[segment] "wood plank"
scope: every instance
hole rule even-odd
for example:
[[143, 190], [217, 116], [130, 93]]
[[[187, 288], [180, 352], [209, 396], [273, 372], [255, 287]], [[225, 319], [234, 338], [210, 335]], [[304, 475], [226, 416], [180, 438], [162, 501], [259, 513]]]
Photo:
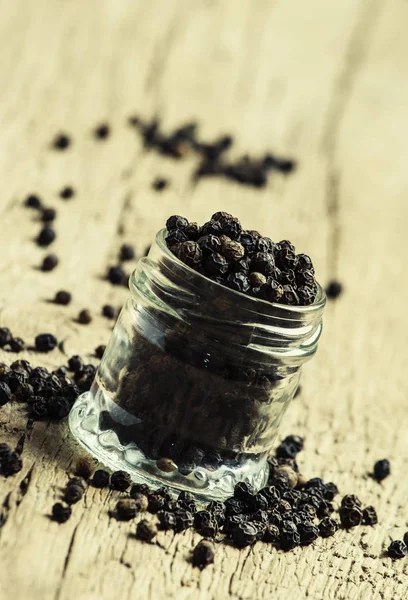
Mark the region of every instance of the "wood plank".
[[[134, 241], [140, 255], [170, 212], [203, 221], [220, 206], [275, 238], [288, 238], [313, 256], [322, 284], [335, 275], [345, 282], [345, 296], [327, 309], [324, 334], [318, 356], [305, 368], [302, 393], [282, 424], [282, 435], [292, 432], [306, 435], [307, 443], [302, 461], [307, 475], [336, 480], [344, 493], [358, 491], [364, 501], [378, 506], [381, 524], [373, 529], [339, 533], [334, 539], [286, 555], [260, 544], [243, 551], [219, 546], [215, 565], [199, 574], [186, 559], [199, 536], [160, 533], [157, 545], [143, 545], [129, 535], [135, 525], [120, 524], [107, 516], [116, 495], [91, 488], [63, 527], [46, 518], [78, 453], [65, 425], [36, 424], [24, 451], [24, 470], [17, 476], [0, 482], [0, 498], [7, 521], [0, 530], [0, 561], [7, 576], [0, 579], [0, 598], [55, 600], [107, 598], [248, 599], [392, 599], [404, 597], [407, 562], [393, 563], [382, 554], [390, 538], [401, 536], [408, 527], [405, 506], [404, 454], [408, 440], [404, 429], [406, 312], [404, 294], [399, 292], [407, 261], [406, 140], [408, 85], [403, 76], [408, 48], [405, 30], [408, 8], [402, 0], [329, 3], [319, 0], [301, 3], [290, 0], [202, 0], [100, 1], [15, 0], [0, 6], [0, 34], [3, 61], [0, 72], [1, 174], [0, 322], [28, 341], [46, 329], [65, 341], [65, 352], [91, 357], [94, 347], [108, 340], [111, 326], [100, 315], [101, 306], [110, 301], [120, 306], [127, 294], [102, 280], [107, 264], [113, 264], [121, 242]], [[192, 185], [193, 158], [178, 163], [144, 151], [138, 138], [125, 122], [132, 113], [148, 117], [159, 113], [166, 128], [197, 118], [206, 137], [230, 131], [236, 137], [236, 153], [272, 150], [299, 159], [299, 169], [292, 177], [275, 176], [265, 190], [253, 190], [215, 179]], [[31, 242], [40, 227], [21, 202], [29, 192], [37, 192], [58, 211], [56, 250], [62, 261], [55, 273], [41, 274], [36, 269], [44, 253]], [[26, 421], [10, 406], [0, 411], [0, 441], [18, 440]], [[375, 459], [385, 456], [392, 460], [393, 476], [380, 487], [366, 476]], [[59, 367], [68, 357], [58, 350], [44, 357], [26, 351], [23, 356], [36, 364]], [[73, 148], [59, 154], [50, 150], [49, 143], [58, 131], [66, 131], [73, 137]], [[112, 136], [105, 143], [94, 142], [91, 129], [105, 119], [112, 125]], [[74, 303], [66, 309], [47, 302], [62, 287], [73, 291]], [[171, 178], [171, 188], [160, 195], [150, 185], [158, 174]], [[95, 314], [87, 328], [73, 321], [80, 309], [87, 307]], [[57, 192], [68, 183], [78, 192], [71, 201], [60, 200]], [[18, 485], [29, 474], [28, 492], [23, 496]], [[10, 362], [11, 356], [0, 351], [0, 361]]]

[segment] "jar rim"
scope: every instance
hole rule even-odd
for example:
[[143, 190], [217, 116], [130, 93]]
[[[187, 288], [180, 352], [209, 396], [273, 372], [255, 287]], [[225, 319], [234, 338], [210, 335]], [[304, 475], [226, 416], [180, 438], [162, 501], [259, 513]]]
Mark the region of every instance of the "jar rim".
[[190, 267], [183, 262], [175, 255], [171, 251], [168, 247], [165, 240], [167, 232], [167, 228], [163, 228], [156, 233], [155, 240], [160, 249], [170, 260], [174, 260], [180, 267], [184, 268], [187, 272], [203, 280], [208, 280], [215, 289], [219, 288], [224, 294], [226, 290], [232, 294], [232, 297], [236, 296], [238, 301], [243, 299], [247, 302], [252, 302], [254, 307], [257, 306], [273, 307], [288, 313], [288, 318], [290, 318], [290, 313], [296, 313], [300, 316], [304, 316], [318, 312], [322, 312], [325, 306], [327, 299], [326, 294], [321, 285], [316, 280], [317, 290], [316, 296], [312, 304], [308, 305], [291, 305], [271, 302], [260, 298], [256, 298], [230, 288], [209, 278]]

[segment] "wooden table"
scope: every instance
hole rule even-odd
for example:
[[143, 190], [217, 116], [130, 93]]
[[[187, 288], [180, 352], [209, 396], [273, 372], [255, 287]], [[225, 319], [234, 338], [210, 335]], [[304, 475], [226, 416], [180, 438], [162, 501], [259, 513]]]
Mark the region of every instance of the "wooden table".
[[[144, 545], [128, 536], [134, 525], [118, 523], [106, 513], [116, 503], [112, 494], [90, 488], [66, 525], [60, 526], [46, 518], [78, 454], [66, 425], [36, 423], [23, 452], [23, 472], [0, 483], [3, 518], [8, 517], [0, 532], [1, 600], [186, 599], [398, 599], [406, 597], [408, 560], [393, 562], [383, 554], [390, 541], [408, 530], [406, 456], [408, 439], [406, 413], [407, 260], [408, 54], [408, 3], [402, 0], [344, 0], [340, 2], [280, 0], [64, 0], [12, 1], [0, 6], [1, 70], [0, 323], [30, 342], [39, 332], [50, 331], [65, 341], [64, 350], [41, 356], [30, 350], [20, 355], [37, 365], [60, 366], [75, 352], [92, 361], [93, 348], [109, 339], [111, 324], [99, 314], [103, 303], [121, 304], [128, 293], [104, 281], [107, 264], [114, 264], [121, 243], [134, 242], [140, 255], [168, 215], [177, 212], [202, 223], [218, 208], [236, 214], [249, 227], [261, 229], [275, 239], [289, 238], [313, 257], [321, 283], [337, 277], [345, 284], [345, 295], [327, 307], [324, 332], [317, 357], [304, 369], [303, 390], [282, 424], [282, 436], [293, 431], [307, 437], [301, 464], [306, 475], [337, 481], [343, 493], [355, 492], [378, 508], [380, 525], [337, 534], [334, 538], [285, 555], [260, 543], [243, 551], [219, 546], [215, 564], [201, 573], [185, 560], [199, 537], [190, 532], [175, 536], [161, 532], [157, 545]], [[232, 154], [260, 154], [268, 149], [298, 159], [299, 167], [292, 176], [274, 175], [266, 189], [253, 189], [216, 178], [192, 184], [193, 158], [178, 162], [146, 151], [126, 120], [132, 114], [150, 117], [160, 113], [166, 130], [197, 118], [204, 138], [232, 132], [236, 141]], [[57, 210], [57, 239], [52, 248], [62, 260], [55, 271], [45, 275], [37, 269], [45, 253], [32, 242], [40, 227], [32, 212], [22, 206], [25, 197], [34, 191]], [[0, 410], [0, 441], [17, 442], [27, 422], [12, 406]], [[379, 486], [367, 474], [376, 459], [385, 457], [392, 461], [392, 476]], [[67, 131], [74, 141], [66, 152], [51, 151], [50, 142], [58, 131]], [[68, 308], [48, 302], [59, 288], [73, 291], [74, 301]], [[105, 142], [95, 142], [91, 130], [106, 119], [113, 133]], [[150, 185], [156, 176], [170, 177], [171, 187], [159, 195]], [[74, 321], [81, 308], [89, 308], [95, 317], [88, 327]], [[77, 195], [69, 202], [57, 196], [64, 185], [73, 185]], [[17, 357], [0, 351], [0, 361], [10, 362]], [[27, 477], [29, 482], [25, 496], [18, 485]]]

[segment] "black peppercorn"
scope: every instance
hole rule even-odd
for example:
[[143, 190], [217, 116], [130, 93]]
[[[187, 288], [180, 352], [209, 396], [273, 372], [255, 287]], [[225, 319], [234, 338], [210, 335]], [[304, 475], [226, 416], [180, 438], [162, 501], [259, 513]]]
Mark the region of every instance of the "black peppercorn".
[[116, 505], [116, 516], [118, 520], [128, 521], [136, 517], [137, 511], [136, 505], [136, 501], [132, 498], [123, 498], [118, 501]]
[[[251, 286], [255, 288], [259, 288], [263, 286], [267, 281], [266, 276], [261, 273], [257, 272], [254, 272], [250, 273], [249, 278]], [[283, 294], [283, 289], [282, 292]]]
[[113, 319], [115, 318], [116, 312], [113, 306], [109, 305], [104, 305], [102, 309], [102, 315], [107, 318], [109, 319]]
[[360, 500], [355, 495], [351, 494], [343, 497], [341, 501], [341, 507], [344, 508], [351, 508], [356, 507], [361, 509], [362, 508], [362, 504]]
[[5, 382], [1, 381], [0, 381], [0, 406], [3, 406], [12, 399], [12, 393], [9, 386]]
[[343, 291], [343, 287], [341, 283], [333, 280], [327, 286], [325, 291], [328, 298], [332, 300], [337, 299]]
[[147, 497], [149, 497], [151, 493], [151, 491], [148, 485], [146, 484], [137, 483], [133, 484], [130, 490], [129, 494], [131, 497], [135, 497], [137, 495], [143, 495]]
[[81, 486], [84, 491], [85, 492], [87, 488], [87, 483], [84, 478], [83, 478], [79, 476], [75, 476], [75, 477], [70, 478], [67, 484], [67, 487], [75, 485]]
[[361, 524], [363, 518], [363, 514], [360, 508], [356, 505], [349, 508], [342, 507], [339, 511], [340, 520], [343, 527], [347, 528], [351, 528]]
[[69, 199], [73, 197], [74, 195], [74, 191], [72, 187], [70, 186], [66, 186], [61, 190], [59, 194], [62, 199]]
[[47, 272], [51, 271], [58, 265], [59, 261], [58, 257], [54, 254], [50, 254], [45, 257], [44, 258], [41, 265], [41, 269], [43, 272]]
[[156, 514], [159, 520], [159, 528], [163, 530], [174, 530], [176, 527], [176, 519], [175, 515], [171, 512], [167, 511], [160, 511]]
[[243, 522], [237, 524], [232, 531], [232, 537], [234, 545], [240, 548], [250, 545], [257, 541], [258, 537], [258, 529], [254, 523], [248, 522]]
[[339, 493], [339, 491], [336, 485], [332, 482], [327, 482], [329, 483], [326, 483], [323, 491], [323, 495], [324, 499], [329, 501], [333, 500], [335, 496]]
[[107, 278], [113, 285], [123, 285], [126, 280], [126, 275], [124, 271], [121, 266], [113, 266], [108, 269]]
[[177, 215], [172, 215], [174, 216], [169, 217], [166, 222], [166, 227], [169, 232], [171, 231], [178, 230], [186, 228], [189, 224], [189, 223], [187, 219], [181, 216]]
[[40, 232], [38, 236], [36, 241], [39, 246], [46, 247], [50, 245], [55, 239], [56, 238], [56, 234], [54, 230], [50, 227], [49, 226], [45, 226]]
[[106, 349], [106, 345], [99, 345], [95, 350], [95, 355], [98, 359], [102, 359], [103, 356]]
[[180, 532], [185, 530], [188, 528], [193, 526], [194, 522], [194, 518], [192, 513], [182, 508], [177, 508], [174, 512], [176, 519], [176, 531]]
[[388, 555], [393, 559], [400, 559], [405, 557], [408, 553], [407, 545], [402, 541], [400, 540], [394, 540], [396, 541], [392, 541], [388, 548]]
[[244, 293], [248, 291], [250, 287], [250, 283], [248, 277], [244, 274], [246, 273], [238, 272], [236, 273], [230, 273], [226, 280], [226, 284], [232, 289], [239, 292]]
[[260, 297], [274, 303], [278, 302], [282, 299], [284, 292], [283, 286], [273, 279], [269, 279], [267, 283], [261, 286], [260, 291]]
[[319, 529], [310, 521], [303, 521], [298, 524], [297, 528], [300, 539], [300, 545], [308, 545], [315, 541], [319, 536]]
[[95, 464], [93, 459], [89, 456], [83, 456], [78, 458], [76, 462], [75, 469], [75, 475], [79, 476], [85, 480], [89, 480], [93, 473], [95, 469]]
[[77, 355], [73, 355], [68, 361], [68, 366], [69, 370], [74, 372], [75, 373], [79, 372], [82, 369], [83, 365], [83, 361], [81, 357]]
[[84, 491], [83, 487], [75, 484], [73, 485], [68, 485], [65, 491], [64, 495], [64, 499], [66, 503], [71, 505], [72, 504], [77, 503], [82, 497], [84, 493]]
[[92, 320], [92, 316], [89, 310], [85, 309], [84, 309], [80, 311], [78, 317], [78, 322], [82, 324], [89, 324]]
[[300, 544], [300, 536], [294, 524], [290, 525], [288, 521], [282, 529], [281, 527], [280, 534], [280, 539], [279, 539], [281, 550], [288, 551], [293, 549]]
[[25, 348], [25, 343], [22, 339], [18, 337], [14, 337], [10, 342], [10, 351], [13, 352], [17, 353], [23, 351]]
[[21, 471], [23, 464], [19, 453], [13, 450], [6, 444], [0, 444], [0, 475], [7, 477], [11, 476]]
[[221, 252], [221, 241], [216, 235], [208, 234], [207, 235], [200, 237], [197, 242], [202, 252], [206, 255], [210, 253], [217, 252]]
[[185, 264], [193, 268], [197, 268], [201, 265], [202, 259], [202, 251], [198, 243], [193, 241], [186, 241], [173, 246], [172, 249], [173, 253]]
[[54, 301], [57, 304], [64, 305], [68, 305], [71, 301], [72, 297], [71, 293], [63, 290], [61, 290], [56, 293]]
[[119, 470], [114, 472], [111, 476], [110, 484], [112, 489], [117, 490], [123, 492], [127, 490], [131, 484], [131, 478], [129, 474], [124, 471]]
[[24, 204], [27, 207], [35, 209], [39, 209], [38, 210], [42, 208], [42, 203], [39, 197], [38, 196], [34, 194], [30, 194], [26, 199]]
[[245, 252], [244, 246], [237, 241], [231, 240], [222, 244], [221, 253], [229, 262], [241, 260], [244, 256]]
[[102, 488], [109, 487], [110, 483], [110, 476], [108, 472], [104, 470], [100, 469], [97, 469], [94, 474], [91, 482], [93, 486], [94, 487], [98, 488]]
[[64, 150], [68, 148], [71, 142], [70, 137], [66, 134], [58, 134], [55, 138], [53, 142], [53, 147], [58, 150]]
[[390, 475], [391, 470], [390, 467], [390, 463], [387, 459], [383, 459], [377, 461], [374, 466], [374, 479], [375, 479], [379, 482], [383, 480]]
[[136, 537], [141, 540], [148, 542], [151, 542], [156, 536], [158, 532], [157, 527], [152, 523], [145, 519], [144, 519], [138, 523], [136, 530]]
[[96, 139], [101, 140], [105, 139], [109, 136], [110, 132], [110, 128], [108, 124], [104, 123], [100, 125], [94, 130], [94, 135]]
[[408, 533], [407, 531], [404, 535], [403, 539], [404, 543], [408, 546]]
[[324, 538], [329, 537], [335, 534], [339, 527], [337, 521], [336, 522], [333, 518], [327, 517], [326, 516], [319, 524], [319, 532], [320, 536]]
[[193, 551], [193, 555], [192, 559], [193, 565], [202, 569], [208, 565], [214, 562], [214, 558], [215, 554], [213, 544], [206, 540], [201, 540], [195, 547]]
[[214, 252], [204, 258], [204, 265], [206, 274], [216, 276], [220, 276], [225, 274], [228, 270], [228, 263], [226, 259], [218, 252]]
[[269, 523], [266, 528], [263, 535], [263, 541], [270, 543], [277, 544], [279, 541], [280, 536], [280, 532], [278, 526], [274, 524]]
[[4, 347], [5, 345], [10, 343], [13, 338], [12, 334], [9, 328], [5, 327], [1, 327], [0, 330], [0, 348]]
[[304, 444], [304, 440], [301, 436], [291, 435], [285, 438], [276, 450], [276, 456], [283, 458], [295, 458], [298, 453], [303, 450]]
[[52, 508], [52, 519], [55, 521], [59, 523], [65, 523], [70, 517], [72, 513], [72, 508], [71, 510], [70, 506], [65, 506], [61, 503], [55, 503]]
[[123, 244], [120, 249], [119, 258], [123, 261], [133, 260], [135, 257], [135, 251], [133, 246], [128, 244]]
[[363, 524], [368, 525], [372, 525], [370, 526], [377, 524], [378, 520], [377, 514], [375, 509], [373, 506], [369, 506], [363, 509]]
[[155, 191], [161, 191], [168, 187], [169, 182], [168, 179], [164, 178], [157, 178], [153, 181], [152, 186]]
[[200, 228], [196, 222], [190, 222], [188, 226], [184, 228], [184, 232], [187, 236], [188, 240], [197, 241], [200, 236]]
[[47, 353], [54, 349], [57, 345], [57, 340], [55, 336], [51, 334], [41, 334], [36, 336], [35, 341], [35, 347], [38, 352], [42, 352]]
[[56, 217], [56, 210], [53, 208], [43, 208], [42, 211], [41, 216], [41, 220], [45, 223], [53, 222]]

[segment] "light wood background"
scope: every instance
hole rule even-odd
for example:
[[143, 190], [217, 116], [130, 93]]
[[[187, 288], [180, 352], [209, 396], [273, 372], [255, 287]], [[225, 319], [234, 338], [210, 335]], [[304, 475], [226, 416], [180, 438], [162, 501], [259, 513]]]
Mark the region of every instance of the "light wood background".
[[[307, 436], [301, 462], [306, 475], [337, 481], [342, 493], [355, 492], [378, 509], [380, 525], [342, 533], [287, 555], [261, 544], [243, 551], [219, 546], [215, 564], [200, 573], [185, 560], [199, 536], [160, 533], [157, 544], [146, 546], [129, 536], [135, 525], [117, 523], [106, 514], [116, 501], [114, 495], [91, 489], [62, 527], [47, 518], [76, 454], [66, 426], [37, 423], [24, 450], [24, 470], [16, 476], [0, 482], [0, 506], [5, 523], [0, 530], [0, 600], [189, 599], [339, 599], [406, 599], [408, 560], [393, 562], [383, 554], [391, 538], [401, 537], [408, 528], [406, 467], [408, 446], [406, 366], [407, 362], [408, 90], [408, 3], [404, 0], [307, 0], [11, 0], [0, 3], [0, 322], [31, 343], [38, 332], [50, 331], [65, 341], [66, 354], [80, 353], [90, 360], [94, 347], [108, 341], [111, 324], [99, 315], [103, 303], [121, 304], [127, 294], [102, 280], [107, 264], [114, 264], [119, 246], [125, 241], [135, 244], [140, 254], [169, 214], [178, 213], [202, 222], [218, 209], [234, 212], [249, 228], [258, 228], [275, 239], [289, 238], [313, 257], [321, 284], [336, 276], [345, 284], [345, 295], [326, 309], [324, 331], [317, 357], [304, 370], [302, 395], [293, 403], [282, 426], [282, 436], [292, 432]], [[298, 172], [288, 177], [274, 176], [265, 190], [253, 190], [218, 179], [190, 183], [194, 159], [178, 162], [142, 151], [140, 140], [125, 122], [132, 113], [146, 117], [161, 114], [166, 129], [197, 118], [206, 137], [232, 132], [236, 138], [235, 154], [271, 150], [299, 159]], [[44, 274], [36, 269], [45, 253], [32, 242], [40, 226], [21, 202], [32, 191], [58, 210], [55, 250], [62, 261], [54, 273]], [[10, 406], [0, 410], [0, 441], [16, 442], [26, 423]], [[366, 475], [376, 459], [385, 457], [392, 461], [392, 476], [380, 486]], [[28, 351], [23, 355], [35, 364], [59, 367], [68, 357], [57, 350], [43, 357]], [[50, 152], [49, 143], [59, 130], [72, 134], [73, 145], [67, 152]], [[73, 291], [74, 301], [68, 308], [47, 302], [61, 287]], [[107, 142], [95, 143], [91, 130], [104, 119], [113, 127]], [[150, 184], [158, 174], [171, 178], [171, 188], [159, 195]], [[96, 315], [88, 327], [73, 322], [81, 308], [89, 308]], [[71, 183], [78, 194], [67, 203], [58, 198], [58, 190]], [[28, 476], [28, 491], [24, 496], [18, 484]], [[11, 362], [16, 356], [0, 352], [0, 360]]]

